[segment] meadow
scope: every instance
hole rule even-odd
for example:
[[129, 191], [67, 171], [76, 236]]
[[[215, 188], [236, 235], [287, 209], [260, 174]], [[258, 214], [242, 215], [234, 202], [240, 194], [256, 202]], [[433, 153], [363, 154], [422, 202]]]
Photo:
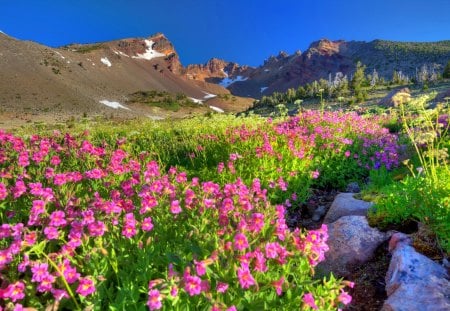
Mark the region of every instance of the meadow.
[[[373, 223], [383, 226], [412, 219], [428, 224], [436, 233], [443, 249], [449, 251], [449, 222], [448, 118], [442, 107], [434, 110], [420, 109], [430, 98], [421, 98], [396, 113], [380, 115], [361, 115], [354, 112], [310, 110], [292, 117], [266, 118], [251, 116], [212, 115], [184, 120], [112, 123], [81, 123], [70, 129], [54, 126], [18, 129], [11, 133], [0, 130], [0, 280], [0, 309], [21, 311], [21, 307], [99, 310], [156, 310], [160, 309], [183, 310], [338, 310], [351, 302], [347, 291], [354, 283], [331, 276], [316, 278], [314, 267], [326, 257], [328, 233], [325, 225], [316, 230], [287, 227], [287, 211], [299, 211], [315, 188], [344, 190], [349, 181], [365, 185], [377, 202], [370, 216]], [[400, 122], [395, 132], [385, 127]], [[401, 172], [401, 180], [395, 178]]]

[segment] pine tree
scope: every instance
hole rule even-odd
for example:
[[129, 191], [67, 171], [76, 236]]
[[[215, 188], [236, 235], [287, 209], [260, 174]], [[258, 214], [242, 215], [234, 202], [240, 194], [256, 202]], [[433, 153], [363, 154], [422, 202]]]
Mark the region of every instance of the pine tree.
[[443, 74], [443, 78], [450, 78], [450, 60], [449, 60], [446, 66], [445, 66]]
[[353, 91], [357, 103], [364, 101], [367, 97], [367, 92], [363, 89], [363, 85], [365, 81], [365, 76], [364, 72], [365, 70], [365, 66], [359, 61], [358, 61], [356, 66], [356, 70], [351, 81], [351, 87]]

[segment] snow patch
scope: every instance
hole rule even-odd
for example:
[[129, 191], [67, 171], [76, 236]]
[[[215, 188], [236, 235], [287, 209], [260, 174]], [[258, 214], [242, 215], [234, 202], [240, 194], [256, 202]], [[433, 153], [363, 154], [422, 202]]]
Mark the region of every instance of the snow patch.
[[114, 102], [106, 100], [99, 100], [100, 103], [112, 108], [116, 109], [120, 108], [128, 110], [130, 110], [129, 108], [124, 106], [118, 102]]
[[260, 89], [260, 93], [262, 93], [269, 87], [261, 87]]
[[270, 72], [270, 69], [264, 69], [264, 72]]
[[116, 55], [120, 55], [126, 57], [130, 57], [130, 56], [120, 51], [113, 50], [113, 51]]
[[222, 67], [221, 71], [228, 79], [229, 75], [228, 74]]
[[203, 100], [198, 99], [191, 97], [188, 98], [190, 99], [195, 103], [199, 104], [203, 104]]
[[232, 84], [236, 82], [245, 81], [249, 78], [245, 77], [242, 77], [240, 75], [233, 79], [228, 77], [223, 79], [219, 84], [220, 85], [226, 88], [230, 86]]
[[101, 57], [101, 62], [106, 65], [106, 66], [111, 67], [112, 65], [108, 58], [107, 57], [103, 57], [102, 59]]
[[209, 108], [215, 111], [220, 113], [224, 113], [224, 109], [223, 111], [221, 108], [213, 106], [209, 106]]
[[203, 91], [202, 92], [207, 95], [204, 96], [205, 101], [207, 99], [213, 98], [218, 96], [214, 94], [213, 94]]
[[65, 58], [60, 52], [56, 51], [54, 51], [55, 53], [59, 55], [62, 59], [66, 59]]
[[132, 56], [132, 58], [150, 60], [157, 57], [161, 57], [165, 56], [165, 54], [158, 52], [152, 49], [152, 47], [154, 43], [152, 40], [145, 40], [145, 41], [147, 48], [146, 52], [143, 54], [137, 54], [137, 56]]

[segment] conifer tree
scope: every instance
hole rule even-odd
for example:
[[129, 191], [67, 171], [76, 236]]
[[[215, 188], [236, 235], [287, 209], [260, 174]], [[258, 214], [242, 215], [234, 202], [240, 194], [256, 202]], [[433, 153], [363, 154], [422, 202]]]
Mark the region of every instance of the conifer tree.
[[450, 60], [449, 60], [446, 66], [445, 66], [443, 74], [443, 78], [450, 78]]
[[356, 65], [356, 70], [351, 81], [351, 87], [357, 103], [364, 101], [367, 97], [367, 92], [363, 89], [363, 85], [365, 81], [365, 77], [364, 70], [365, 72], [365, 67], [359, 60]]

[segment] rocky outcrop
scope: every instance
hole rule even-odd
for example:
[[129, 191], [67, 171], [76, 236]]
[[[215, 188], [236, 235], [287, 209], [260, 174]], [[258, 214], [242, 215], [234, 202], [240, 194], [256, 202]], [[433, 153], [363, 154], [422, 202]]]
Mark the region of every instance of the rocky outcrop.
[[224, 78], [231, 77], [229, 78], [234, 78], [238, 76], [247, 77], [253, 72], [253, 68], [246, 66], [241, 66], [238, 64], [233, 62], [229, 62], [215, 58], [211, 58], [207, 63], [203, 64], [198, 64], [188, 65], [182, 73], [189, 79], [201, 81], [214, 81], [214, 80], [218, 83]]
[[416, 252], [412, 246], [409, 237], [401, 233], [397, 233], [392, 236], [389, 246], [392, 256], [388, 272], [386, 276], [386, 289], [388, 297], [382, 309], [384, 311], [427, 311], [450, 310], [450, 284], [447, 272], [444, 268], [428, 258]]
[[326, 215], [323, 223], [331, 223], [335, 221], [344, 216], [355, 215], [362, 216], [366, 216], [369, 208], [373, 205], [373, 203], [360, 200], [354, 198], [354, 193], [339, 193], [336, 197]]
[[328, 225], [328, 230], [329, 238], [327, 242], [330, 250], [325, 254], [326, 260], [319, 264], [318, 268], [326, 273], [331, 272], [340, 276], [349, 276], [353, 270], [368, 260], [373, 256], [374, 252], [378, 246], [389, 238], [389, 234], [380, 232], [376, 229], [369, 226], [365, 216], [345, 216], [340, 218], [336, 221]]

